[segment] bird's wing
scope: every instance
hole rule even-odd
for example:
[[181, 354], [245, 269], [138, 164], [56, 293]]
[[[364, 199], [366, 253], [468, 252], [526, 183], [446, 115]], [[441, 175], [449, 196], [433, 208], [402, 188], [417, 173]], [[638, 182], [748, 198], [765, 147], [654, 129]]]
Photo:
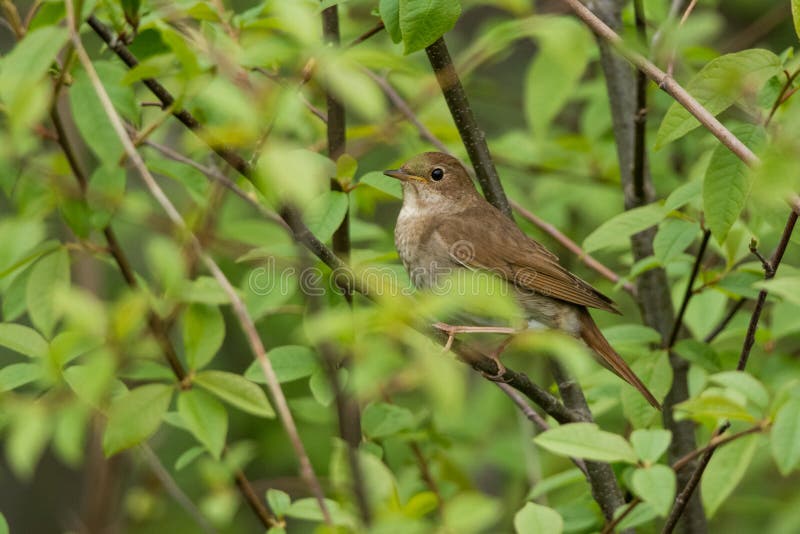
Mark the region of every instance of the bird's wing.
[[561, 266], [556, 256], [539, 243], [525, 235], [515, 224], [493, 208], [492, 217], [487, 217], [486, 208], [481, 206], [460, 212], [457, 216], [445, 216], [438, 219], [431, 237], [440, 241], [440, 245], [447, 248], [454, 260], [469, 268], [478, 268], [490, 271], [504, 278], [523, 290], [530, 290], [540, 294], [575, 304], [619, 313], [613, 305], [613, 301]]

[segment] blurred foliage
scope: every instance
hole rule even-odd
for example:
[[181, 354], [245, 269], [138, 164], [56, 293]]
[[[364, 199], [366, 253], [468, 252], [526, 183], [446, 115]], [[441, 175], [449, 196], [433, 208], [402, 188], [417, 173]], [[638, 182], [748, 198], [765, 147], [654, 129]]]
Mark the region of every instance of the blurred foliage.
[[[761, 266], [748, 249], [753, 238], [764, 256], [777, 244], [788, 212], [785, 198], [800, 190], [800, 100], [796, 97], [798, 1], [728, 2], [701, 0], [682, 26], [669, 17], [668, 0], [646, 2], [650, 57], [660, 66], [674, 65], [674, 77], [760, 156], [762, 165], [749, 170], [656, 85], [648, 85], [647, 154], [658, 202], [624, 213], [608, 97], [594, 38], [559, 2], [510, 0], [140, 1], [78, 1], [81, 21], [94, 12], [141, 61], [128, 70], [84, 23], [79, 31], [117, 111], [134, 129], [141, 154], [189, 225], [238, 289], [259, 330], [328, 500], [334, 527], [323, 527], [321, 511], [300, 479], [297, 459], [279, 422], [226, 296], [133, 173], [91, 83], [69, 44], [63, 1], [5, 2], [0, 64], [0, 302], [0, 447], [3, 451], [0, 531], [39, 532], [111, 526], [127, 532], [196, 532], [197, 527], [164, 487], [138, 445], [146, 442], [205, 518], [221, 532], [249, 532], [261, 527], [236, 489], [235, 472], [242, 469], [283, 525], [270, 532], [362, 531], [323, 350], [328, 345], [351, 356], [338, 378], [361, 405], [362, 445], [357, 453], [376, 532], [594, 532], [603, 527], [602, 513], [569, 456], [612, 462], [622, 488], [643, 501], [621, 524], [656, 532], [679, 489], [664, 453], [672, 436], [637, 392], [592, 362], [577, 343], [553, 332], [517, 337], [504, 356], [505, 363], [555, 391], [543, 355], [557, 356], [578, 378], [598, 424], [559, 425], [540, 433], [498, 389], [403, 323], [418, 317], [437, 317], [478, 304], [494, 315], [514, 316], [506, 300], [414, 296], [393, 248], [392, 227], [400, 190], [379, 172], [432, 147], [393, 105], [382, 86], [392, 87], [428, 129], [463, 160], [466, 154], [422, 49], [444, 33], [509, 195], [571, 237], [629, 282], [652, 268], [666, 268], [676, 309], [683, 298], [703, 228], [713, 234], [685, 319], [690, 335], [674, 351], [689, 362], [690, 399], [674, 408], [676, 416], [696, 422], [699, 445], [725, 420], [734, 432], [760, 427], [718, 450], [702, 480], [702, 499], [712, 530], [797, 532], [800, 527], [797, 487], [800, 462], [800, 256], [795, 233], [777, 277], [765, 282]], [[618, 300], [623, 316], [596, 315], [609, 339], [660, 399], [668, 392], [673, 375], [657, 332], [643, 326], [632, 297], [590, 270], [538, 228], [520, 220], [523, 229], [559, 254], [564, 264]], [[353, 267], [377, 297], [374, 302], [356, 295], [350, 312], [327, 267], [300, 251], [284, 228], [203, 174], [217, 168], [267, 211], [292, 201], [313, 233], [326, 243], [349, 213]], [[208, 136], [256, 164], [252, 183], [226, 168], [202, 140], [172, 119], [140, 82], [155, 77], [206, 127]], [[746, 373], [734, 372], [752, 307], [745, 304], [712, 343], [702, 341], [738, 299], [753, 299], [761, 287], [771, 291]], [[326, 124], [311, 111], [325, 111], [327, 92], [345, 105], [347, 153], [335, 162], [325, 157]], [[188, 378], [177, 382], [150, 327], [150, 312], [162, 318]], [[323, 45], [321, 11], [338, 3], [343, 47]], [[136, 288], [126, 284], [109, 252], [108, 227], [113, 228], [135, 274]], [[653, 256], [634, 263], [629, 236], [657, 225]], [[635, 43], [632, 5], [625, 5], [623, 34]], [[354, 46], [347, 45], [383, 19], [387, 29]], [[178, 161], [153, 146], [165, 145], [201, 166]], [[55, 116], [74, 150], [61, 150]], [[81, 168], [86, 183], [77, 182], [71, 165]], [[344, 192], [328, 190], [333, 178]]]

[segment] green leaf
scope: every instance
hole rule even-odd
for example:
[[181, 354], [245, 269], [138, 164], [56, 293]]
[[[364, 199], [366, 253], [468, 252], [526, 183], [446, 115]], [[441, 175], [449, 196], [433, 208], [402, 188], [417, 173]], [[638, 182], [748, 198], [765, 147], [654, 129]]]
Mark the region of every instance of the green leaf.
[[718, 509], [738, 484], [746, 472], [752, 460], [758, 444], [758, 435], [750, 435], [738, 439], [717, 450], [710, 462], [701, 481], [701, 495], [705, 511], [709, 518], [713, 517]]
[[8, 464], [15, 475], [24, 481], [30, 481], [52, 433], [53, 423], [50, 413], [40, 404], [19, 403], [15, 406], [11, 421], [10, 429], [5, 432], [4, 441], [4, 447]]
[[800, 276], [782, 276], [769, 280], [763, 280], [752, 285], [759, 289], [765, 289], [771, 293], [783, 298], [785, 301], [800, 305]]
[[313, 396], [318, 402], [324, 406], [329, 406], [334, 398], [334, 393], [327, 375], [326, 371], [322, 369], [317, 369], [312, 375], [309, 381], [309, 388]]
[[681, 219], [668, 218], [661, 224], [653, 242], [654, 255], [662, 265], [666, 265], [670, 262], [678, 257], [694, 240], [698, 233], [698, 224]]
[[26, 300], [29, 316], [33, 324], [47, 338], [51, 337], [55, 326], [61, 315], [56, 306], [56, 295], [68, 289], [70, 284], [69, 253], [63, 248], [42, 258], [34, 265], [26, 287]]
[[107, 457], [139, 444], [154, 434], [159, 427], [170, 403], [174, 387], [162, 384], [149, 384], [133, 389], [128, 393], [115, 399], [108, 410], [108, 419], [103, 438], [103, 449]]
[[443, 513], [446, 532], [484, 532], [491, 531], [491, 526], [501, 517], [501, 506], [497, 499], [490, 498], [486, 495], [475, 492], [463, 492], [448, 500]]
[[0, 345], [19, 353], [34, 358], [44, 358], [48, 353], [48, 345], [46, 340], [37, 332], [29, 327], [13, 323], [0, 323]]
[[709, 380], [714, 383], [731, 388], [743, 394], [756, 405], [761, 408], [765, 408], [769, 401], [769, 395], [766, 389], [761, 382], [748, 373], [741, 371], [725, 371], [710, 376]]
[[[304, 498], [294, 501], [286, 512], [285, 516], [312, 521], [323, 521], [324, 517], [317, 501], [315, 498]], [[349, 525], [353, 523], [353, 518], [335, 501], [328, 499], [324, 499], [325, 504], [329, 512], [334, 525]]]
[[701, 194], [702, 188], [702, 180], [692, 180], [674, 189], [666, 199], [664, 206], [668, 211], [678, 210], [679, 209]]
[[181, 298], [184, 302], [193, 303], [199, 303], [212, 305], [229, 304], [229, 298], [226, 292], [214, 278], [209, 276], [200, 276], [193, 280], [185, 281], [181, 291]]
[[380, 0], [379, 7], [380, 16], [384, 23], [387, 32], [394, 43], [399, 43], [402, 39], [400, 27], [399, 0]]
[[715, 350], [706, 343], [700, 341], [688, 339], [678, 341], [675, 345], [674, 351], [683, 358], [690, 362], [698, 365], [704, 369], [713, 372], [718, 371], [721, 367], [720, 359]]
[[226, 402], [239, 409], [257, 416], [271, 418], [276, 416], [264, 392], [260, 387], [243, 377], [234, 373], [219, 371], [202, 371], [196, 375], [194, 382]]
[[0, 534], [9, 534], [10, 532], [9, 526], [6, 519], [2, 512], [0, 512]]
[[[320, 368], [313, 350], [308, 347], [296, 345], [287, 345], [272, 349], [267, 354], [270, 361], [280, 383], [288, 382], [310, 376]], [[258, 383], [266, 383], [261, 367], [255, 360], [248, 368], [245, 374], [245, 378]]]
[[400, 0], [399, 9], [399, 24], [404, 45], [404, 53], [409, 54], [428, 46], [453, 28], [461, 13], [460, 1], [456, 0]]
[[113, 166], [117, 165], [124, 151], [122, 145], [113, 128], [110, 121], [95, 92], [94, 88], [85, 71], [81, 69], [77, 73], [68, 94], [73, 118], [82, 138], [99, 159], [103, 165]]
[[[744, 207], [752, 186], [752, 174], [748, 166], [737, 156], [721, 143], [713, 151], [705, 176], [703, 190], [703, 207], [707, 224], [718, 243], [724, 242], [733, 224], [739, 217]], [[766, 139], [766, 135], [761, 125], [743, 124], [730, 129], [743, 143], [755, 151], [763, 145]]]
[[9, 391], [44, 377], [44, 368], [38, 363], [17, 363], [11, 364], [0, 369], [0, 392]]
[[778, 468], [782, 475], [786, 476], [800, 464], [800, 397], [793, 397], [780, 408], [775, 417], [770, 434], [770, 441], [772, 454]]
[[330, 240], [332, 236], [343, 220], [348, 211], [349, 201], [347, 194], [339, 191], [328, 191], [313, 200], [305, 210], [304, 219], [309, 229], [319, 240], [325, 242]]
[[674, 500], [676, 487], [676, 480], [674, 471], [665, 465], [657, 464], [649, 467], [641, 468], [635, 470], [632, 476], [632, 489], [643, 501], [649, 503], [658, 514], [659, 516], [664, 517], [668, 514]]
[[661, 337], [659, 333], [650, 327], [634, 324], [617, 325], [603, 329], [603, 334], [612, 346], [623, 345], [647, 345], [661, 342]]
[[190, 304], [184, 312], [182, 333], [184, 348], [188, 365], [191, 370], [201, 369], [209, 363], [222, 345], [225, 335], [225, 324], [221, 312], [218, 307], [200, 304]]
[[175, 470], [179, 471], [192, 463], [196, 459], [204, 453], [206, 452], [206, 448], [201, 446], [196, 446], [187, 450], [179, 456], [175, 463]]
[[[704, 66], [689, 82], [685, 87], [701, 105], [715, 116], [730, 107], [750, 87], [755, 92], [771, 77], [781, 70], [781, 61], [773, 52], [760, 49], [749, 49], [743, 51], [724, 55], [714, 59]], [[674, 102], [667, 111], [656, 135], [656, 149], [679, 138], [699, 126], [699, 122], [678, 102]]]
[[212, 396], [200, 390], [193, 389], [186, 391], [181, 391], [178, 400], [178, 412], [181, 416], [187, 428], [206, 448], [215, 459], [219, 460], [226, 441], [228, 422], [228, 415], [223, 405]]
[[365, 174], [360, 178], [359, 183], [366, 184], [387, 194], [393, 197], [400, 199], [402, 198], [402, 186], [399, 181], [385, 175], [379, 171], [375, 171]]
[[618, 246], [622, 244], [627, 244], [627, 239], [632, 235], [658, 224], [667, 215], [667, 209], [657, 204], [648, 205], [632, 209], [617, 215], [601, 225], [584, 239], [583, 248], [588, 253], [611, 246]]
[[525, 81], [525, 111], [528, 124], [535, 135], [540, 137], [546, 134], [550, 123], [556, 116], [573, 93], [585, 70], [593, 44], [590, 34], [581, 23], [571, 17], [542, 17], [541, 24], [535, 26], [534, 34], [538, 39], [539, 48], [528, 69]]
[[676, 412], [681, 412], [696, 420], [708, 420], [719, 421], [725, 419], [738, 420], [752, 422], [756, 419], [747, 411], [745, 407], [726, 396], [718, 393], [710, 392], [694, 399], [691, 399], [678, 404], [674, 407]]
[[289, 495], [281, 490], [273, 489], [268, 489], [266, 493], [266, 500], [274, 514], [279, 518], [283, 517], [289, 509], [291, 505], [291, 499]]
[[649, 430], [643, 429], [632, 431], [630, 438], [631, 443], [637, 455], [641, 461], [648, 463], [655, 463], [667, 449], [672, 437], [670, 430], [656, 429]]
[[358, 168], [358, 162], [352, 155], [345, 153], [340, 156], [336, 161], [336, 178], [341, 182], [351, 182]]
[[536, 482], [526, 498], [531, 500], [540, 498], [550, 492], [585, 480], [585, 476], [578, 468], [573, 468], [542, 479]]
[[377, 439], [387, 437], [406, 430], [412, 429], [415, 424], [415, 418], [411, 411], [405, 408], [392, 404], [380, 402], [376, 402], [368, 405], [363, 411], [361, 421], [363, 430], [365, 434], [372, 439]]
[[791, 9], [794, 28], [797, 36], [800, 37], [800, 0], [791, 0]]
[[560, 534], [563, 532], [564, 522], [560, 514], [551, 508], [528, 502], [514, 515], [514, 525], [516, 534]]
[[546, 431], [534, 438], [534, 442], [540, 446], [556, 454], [607, 462], [621, 462], [636, 463], [637, 457], [634, 451], [626, 440], [620, 436], [612, 433], [600, 430], [596, 424], [590, 423], [569, 423]]
[[6, 110], [15, 108], [19, 99], [23, 99], [30, 86], [42, 79], [50, 67], [59, 51], [67, 41], [68, 35], [67, 29], [54, 25], [41, 28], [29, 33], [4, 57], [0, 67], [0, 97], [6, 105]]
[[107, 226], [116, 210], [121, 206], [125, 196], [126, 178], [125, 169], [116, 165], [107, 164], [98, 167], [92, 174], [89, 180], [87, 195], [88, 204], [92, 211], [91, 220], [94, 227], [100, 229]]

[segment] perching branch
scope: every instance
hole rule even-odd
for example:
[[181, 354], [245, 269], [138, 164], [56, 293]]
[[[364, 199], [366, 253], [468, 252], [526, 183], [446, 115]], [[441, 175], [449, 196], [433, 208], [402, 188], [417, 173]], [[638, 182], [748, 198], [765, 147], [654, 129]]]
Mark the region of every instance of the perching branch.
[[78, 33], [71, 0], [67, 0], [67, 17], [70, 36], [79, 59], [83, 66], [107, 116], [128, 157], [139, 173], [146, 186], [174, 224], [186, 233], [189, 243], [227, 295], [234, 311], [244, 331], [254, 355], [261, 368], [276, 409], [282, 421], [300, 463], [301, 475], [317, 500], [326, 523], [331, 524], [330, 515], [324, 500], [324, 495], [299, 435], [287, 402], [254, 324], [244, 304], [235, 289], [216, 263], [203, 249], [196, 237], [189, 229], [178, 211], [157, 183], [126, 133], [125, 128], [97, 74], [91, 61], [83, 46]]

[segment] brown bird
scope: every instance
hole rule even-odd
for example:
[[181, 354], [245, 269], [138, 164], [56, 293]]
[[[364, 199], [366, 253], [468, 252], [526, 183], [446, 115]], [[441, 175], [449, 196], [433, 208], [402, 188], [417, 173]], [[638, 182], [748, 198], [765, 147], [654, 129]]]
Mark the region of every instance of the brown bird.
[[560, 265], [556, 256], [539, 243], [525, 235], [513, 222], [485, 200], [477, 191], [466, 170], [457, 159], [444, 153], [428, 152], [412, 158], [399, 169], [385, 171], [386, 175], [402, 181], [403, 203], [395, 228], [395, 243], [401, 259], [414, 285], [419, 288], [435, 287], [439, 276], [449, 270], [460, 268], [489, 271], [505, 279], [510, 285], [528, 320], [582, 339], [596, 354], [599, 362], [638, 390], [653, 407], [660, 410], [660, 404], [605, 338], [588, 312], [588, 306], [620, 314], [610, 299]]

